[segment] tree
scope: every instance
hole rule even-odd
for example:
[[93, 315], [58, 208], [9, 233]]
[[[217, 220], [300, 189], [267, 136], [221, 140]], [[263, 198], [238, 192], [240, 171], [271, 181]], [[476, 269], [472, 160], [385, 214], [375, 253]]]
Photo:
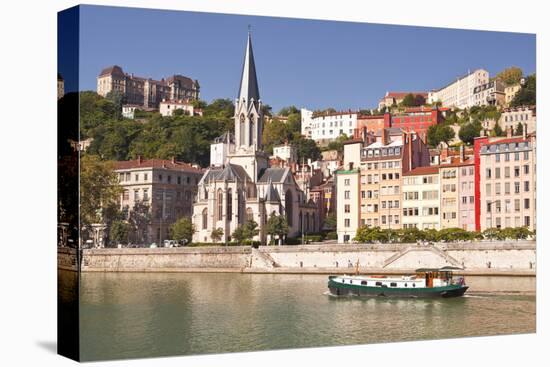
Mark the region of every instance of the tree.
[[269, 218], [267, 222], [267, 226], [266, 232], [270, 237], [270, 242], [272, 243], [276, 235], [278, 239], [284, 238], [283, 236], [287, 235], [289, 230], [287, 221], [285, 216], [277, 215], [274, 213], [272, 213]]
[[186, 217], [182, 217], [173, 224], [170, 229], [172, 238], [177, 241], [184, 241], [185, 243], [189, 243], [192, 241], [192, 237], [195, 232], [194, 224], [193, 226], [190, 218]]
[[403, 99], [401, 103], [401, 106], [406, 107], [414, 107], [421, 106], [425, 104], [425, 98], [421, 95], [418, 94], [416, 95], [409, 93]]
[[293, 140], [292, 144], [296, 150], [297, 154], [298, 161], [300, 162], [303, 160], [307, 162], [308, 158], [315, 162], [321, 158], [321, 152], [315, 141], [311, 139], [300, 136], [294, 140]]
[[213, 230], [212, 231], [210, 236], [213, 242], [216, 243], [221, 240], [222, 236], [223, 236], [224, 232], [222, 228], [217, 228]]
[[285, 107], [280, 110], [278, 114], [278, 115], [283, 116], [288, 116], [292, 114], [300, 114], [300, 110], [296, 107], [292, 105], [292, 106]]
[[515, 96], [510, 105], [514, 107], [520, 106], [527, 105], [536, 105], [536, 73], [527, 77], [524, 84]]
[[118, 120], [122, 119], [122, 106], [126, 103], [126, 99], [122, 93], [123, 92], [121, 92], [117, 90], [113, 90], [109, 92], [108, 92], [105, 97], [108, 101], [112, 102], [114, 106], [114, 117], [117, 121]]
[[455, 138], [455, 132], [450, 126], [441, 124], [436, 124], [438, 125], [433, 125], [428, 128], [427, 138], [429, 146], [435, 147], [443, 142], [448, 146], [450, 141]]
[[505, 133], [500, 126], [500, 124], [496, 121], [492, 132], [494, 136], [503, 136]]
[[95, 223], [108, 223], [114, 219], [107, 214], [115, 213], [118, 206], [119, 195], [121, 194], [122, 190], [118, 182], [118, 176], [113, 170], [113, 164], [109, 162], [103, 161], [97, 156], [89, 155], [85, 155], [81, 157], [80, 166], [80, 220], [81, 226], [87, 228]]
[[244, 224], [236, 228], [231, 237], [239, 243], [239, 244], [243, 244], [252, 240], [254, 236], [258, 235], [259, 231], [257, 228], [258, 224], [253, 220], [249, 220]]
[[330, 142], [327, 146], [328, 150], [336, 150], [341, 154], [343, 154], [344, 146], [344, 142], [348, 141], [349, 139], [347, 135], [346, 134], [342, 134], [335, 139], [335, 140]]
[[498, 79], [504, 83], [507, 86], [518, 84], [523, 76], [523, 72], [521, 68], [513, 66], [508, 68], [507, 68], [502, 71], [496, 75], [496, 79]]
[[460, 128], [459, 133], [459, 137], [464, 143], [469, 145], [473, 144], [474, 138], [478, 136], [479, 138], [482, 127], [480, 123], [478, 122], [473, 122], [465, 124]]
[[328, 230], [335, 230], [337, 225], [337, 220], [336, 215], [335, 213], [331, 213], [327, 215], [324, 222], [324, 228]]
[[151, 223], [151, 217], [152, 217], [149, 205], [144, 202], [135, 202], [135, 203], [131, 211], [129, 211], [128, 220], [129, 228], [133, 242], [139, 244], [146, 244], [148, 237], [148, 228]]
[[117, 220], [111, 223], [109, 234], [109, 239], [115, 243], [124, 244], [128, 244], [129, 227], [128, 223], [121, 220]]
[[515, 134], [516, 136], [520, 136], [523, 135], [523, 124], [520, 122], [519, 121], [516, 127]]

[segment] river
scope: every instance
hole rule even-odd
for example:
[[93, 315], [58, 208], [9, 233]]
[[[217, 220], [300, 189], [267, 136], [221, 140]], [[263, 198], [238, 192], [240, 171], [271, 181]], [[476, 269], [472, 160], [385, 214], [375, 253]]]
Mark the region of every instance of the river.
[[432, 299], [336, 298], [326, 294], [327, 276], [317, 275], [182, 273], [83, 273], [81, 280], [80, 308], [81, 360], [96, 360], [196, 354], [371, 343], [535, 332], [536, 315], [535, 286], [535, 277], [467, 277], [470, 288], [465, 297], [450, 299]]

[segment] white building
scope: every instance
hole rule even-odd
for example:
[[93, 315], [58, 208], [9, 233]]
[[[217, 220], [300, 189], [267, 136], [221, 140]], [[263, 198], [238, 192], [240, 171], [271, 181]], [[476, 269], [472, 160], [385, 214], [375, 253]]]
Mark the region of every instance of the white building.
[[296, 150], [292, 145], [286, 144], [284, 145], [278, 146], [274, 146], [273, 149], [273, 158], [278, 158], [285, 161], [290, 164], [290, 163], [294, 163], [297, 162], [297, 154]]
[[202, 111], [194, 108], [193, 104], [189, 101], [185, 100], [163, 100], [159, 105], [159, 111], [162, 116], [172, 116], [176, 110], [183, 110], [184, 114], [192, 116], [195, 115], [202, 115]]
[[234, 141], [234, 137], [232, 133], [227, 132], [222, 135], [214, 140], [210, 147], [210, 166], [216, 167], [223, 166], [227, 161], [229, 153], [234, 150], [235, 146]]
[[410, 171], [403, 174], [403, 199], [402, 208], [403, 206], [402, 220], [403, 228], [417, 228], [421, 230], [428, 229], [440, 229], [440, 198], [439, 167], [428, 166], [426, 167], [418, 167]]
[[515, 107], [504, 109], [501, 114], [499, 122], [500, 127], [504, 130], [506, 130], [509, 128], [517, 129], [518, 124], [523, 124], [523, 127], [526, 128], [526, 133], [532, 133], [536, 131], [536, 106], [522, 106], [520, 107]]
[[493, 105], [501, 106], [505, 104], [505, 93], [504, 86], [500, 80], [494, 80], [485, 84], [478, 86], [474, 88], [474, 105], [478, 106], [482, 106]]
[[348, 111], [346, 112], [339, 112], [318, 114], [313, 116], [310, 126], [311, 139], [320, 144], [327, 144], [342, 135], [352, 137], [355, 129], [357, 128], [357, 120], [358, 112]]
[[135, 110], [142, 107], [140, 105], [127, 104], [122, 106], [122, 115], [124, 118], [133, 119], [135, 118]]
[[478, 69], [459, 78], [455, 81], [440, 89], [433, 91], [428, 94], [428, 103], [441, 102], [443, 107], [457, 107], [462, 109], [471, 107], [475, 105], [474, 96], [474, 89], [479, 86], [489, 83], [489, 72], [483, 69]]
[[302, 107], [301, 112], [301, 132], [302, 136], [309, 138], [311, 138], [311, 125], [313, 121], [313, 111], [308, 110]]

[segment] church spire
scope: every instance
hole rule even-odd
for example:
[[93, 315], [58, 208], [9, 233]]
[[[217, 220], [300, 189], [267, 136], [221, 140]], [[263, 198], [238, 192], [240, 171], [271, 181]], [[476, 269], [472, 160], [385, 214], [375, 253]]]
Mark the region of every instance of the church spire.
[[248, 103], [252, 97], [256, 103], [260, 98], [253, 53], [252, 46], [250, 27], [249, 27], [247, 44], [246, 49], [241, 78], [239, 93], [238, 97], [241, 102], [244, 100]]

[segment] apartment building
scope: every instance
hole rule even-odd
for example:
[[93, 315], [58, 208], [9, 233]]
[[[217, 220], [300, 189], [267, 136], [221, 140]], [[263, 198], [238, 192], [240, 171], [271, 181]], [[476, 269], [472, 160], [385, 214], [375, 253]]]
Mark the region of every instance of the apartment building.
[[475, 106], [486, 106], [490, 105], [497, 106], [503, 106], [505, 103], [505, 89], [503, 83], [497, 79], [481, 85], [475, 87], [473, 91], [473, 100]]
[[354, 131], [357, 127], [357, 119], [358, 113], [353, 111], [347, 111], [345, 112], [323, 113], [317, 114], [313, 114], [312, 120], [310, 126], [311, 139], [322, 145], [325, 145], [334, 140], [342, 135], [345, 135], [349, 137], [353, 136]]
[[483, 69], [478, 69], [458, 78], [441, 89], [430, 92], [428, 96], [428, 102], [432, 104], [440, 101], [443, 107], [457, 107], [462, 109], [471, 107], [475, 105], [474, 100], [474, 89], [479, 86], [489, 83], [489, 72]]
[[440, 196], [439, 167], [435, 166], [428, 166], [426, 167], [417, 167], [403, 174], [403, 199], [402, 220], [403, 228], [434, 229], [440, 229]]
[[147, 160], [139, 158], [131, 161], [120, 161], [115, 163], [115, 171], [119, 176], [119, 183], [123, 189], [120, 199], [120, 209], [128, 216], [136, 208], [136, 204], [145, 204], [151, 217], [150, 223], [142, 228], [139, 234], [140, 242], [149, 243], [155, 242], [160, 243], [169, 237], [169, 226], [183, 216], [191, 217], [193, 201], [197, 191], [197, 185], [202, 175], [202, 170], [189, 164], [172, 160], [151, 159]]
[[479, 200], [476, 200], [476, 208], [479, 214], [475, 228], [482, 231], [488, 228], [527, 227], [531, 230], [536, 229], [536, 139], [535, 135], [512, 136], [509, 128], [506, 138], [494, 138], [484, 137], [476, 138], [474, 142], [475, 146], [476, 183], [476, 190], [479, 194]]
[[[520, 82], [518, 84], [507, 86], [504, 88], [505, 98], [505, 107], [509, 107], [516, 95], [521, 89], [522, 86]], [[523, 81], [524, 83], [524, 78]]]
[[400, 137], [396, 139], [390, 139], [389, 129], [383, 129], [382, 136], [374, 141], [370, 140], [354, 139], [347, 142], [344, 146], [344, 169], [336, 172], [337, 187], [338, 239], [342, 242], [352, 241], [358, 226], [378, 227], [386, 229], [401, 229], [402, 193], [402, 177], [404, 173], [421, 166], [429, 166], [430, 162], [428, 149], [423, 140], [415, 134], [410, 132], [402, 132]]
[[536, 106], [520, 106], [518, 107], [514, 107], [503, 109], [499, 120], [499, 124], [502, 129], [506, 130], [510, 128], [517, 130], [518, 124], [522, 124], [524, 129], [528, 134], [536, 131]]
[[313, 122], [313, 111], [308, 110], [304, 108], [301, 108], [301, 134], [305, 137], [310, 138], [312, 137], [311, 126]]

